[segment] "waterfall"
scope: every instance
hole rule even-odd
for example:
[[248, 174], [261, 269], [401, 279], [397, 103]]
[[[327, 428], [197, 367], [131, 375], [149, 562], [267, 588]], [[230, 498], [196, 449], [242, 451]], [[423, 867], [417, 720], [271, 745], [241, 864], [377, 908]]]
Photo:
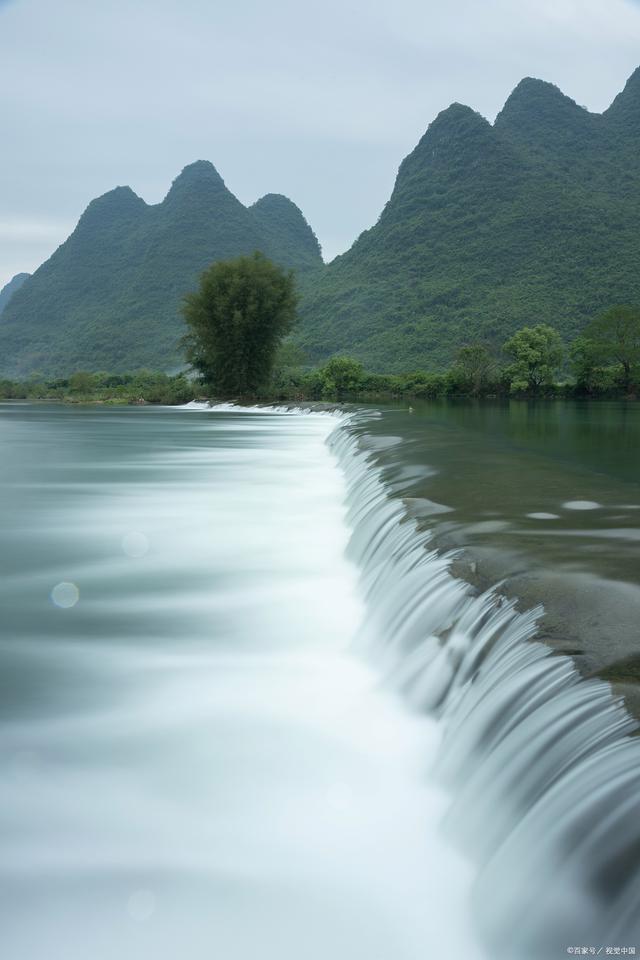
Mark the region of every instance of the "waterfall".
[[375, 660], [389, 685], [402, 692], [413, 709], [437, 716], [442, 728], [442, 741], [432, 774], [452, 798], [442, 827], [447, 837], [478, 865], [473, 897], [476, 922], [495, 957], [550, 960], [582, 947], [640, 949], [640, 743], [638, 725], [605, 681], [581, 678], [571, 658], [557, 653], [535, 637], [543, 608], [521, 612], [494, 587], [481, 595], [449, 571], [454, 554], [436, 551], [427, 530], [421, 530], [402, 498], [402, 484], [393, 484], [363, 441], [369, 413], [344, 418], [328, 440], [344, 471], [348, 487], [349, 556], [358, 568], [367, 614], [358, 642], [364, 653]]

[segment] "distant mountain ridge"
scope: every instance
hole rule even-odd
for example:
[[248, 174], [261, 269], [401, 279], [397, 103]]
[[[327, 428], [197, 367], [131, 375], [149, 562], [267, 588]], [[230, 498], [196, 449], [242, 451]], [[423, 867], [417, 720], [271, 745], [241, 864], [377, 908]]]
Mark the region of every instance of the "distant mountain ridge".
[[269, 194], [248, 208], [236, 200], [212, 165], [202, 160], [183, 169], [162, 203], [150, 207], [128, 187], [120, 187], [91, 202], [71, 236], [12, 297], [0, 320], [0, 372], [20, 377], [38, 370], [55, 375], [81, 368], [124, 370], [142, 366], [170, 368], [180, 362], [180, 301], [209, 262], [258, 250], [297, 273], [301, 296], [301, 323], [295, 335], [313, 362], [337, 353], [349, 353], [374, 370], [395, 371], [443, 367], [462, 344], [480, 340], [497, 349], [519, 326], [542, 322], [553, 324], [568, 342], [600, 311], [618, 302], [640, 302], [640, 67], [605, 112], [593, 115], [550, 83], [526, 77], [515, 87], [493, 125], [470, 107], [454, 103], [435, 118], [413, 151], [401, 162], [393, 192], [375, 225], [360, 235], [350, 250], [324, 267], [316, 238], [299, 209], [285, 197]]
[[1, 315], [10, 299], [30, 276], [30, 273], [18, 273], [0, 290], [0, 313]]
[[413, 152], [401, 163], [393, 193], [375, 226], [363, 233], [349, 251], [336, 259], [305, 289], [301, 342], [316, 360], [337, 352], [351, 353], [373, 368], [388, 371], [439, 367], [449, 362], [459, 345], [478, 339], [498, 347], [519, 326], [540, 322], [552, 323], [567, 340], [575, 336], [595, 313], [617, 302], [640, 302], [640, 68], [604, 114], [590, 114], [550, 83], [530, 78], [520, 81], [493, 125], [467, 107], [454, 103], [435, 119]]
[[228, 190], [214, 166], [205, 160], [188, 165], [174, 181], [163, 202], [149, 206], [128, 187], [120, 186], [89, 203], [72, 234], [12, 297], [0, 320], [0, 364], [4, 375], [23, 376], [39, 371], [49, 375], [62, 375], [79, 368], [121, 370], [143, 367], [167, 368], [183, 361], [178, 343], [184, 331], [179, 309], [183, 296], [196, 285], [199, 274], [214, 261], [260, 250], [277, 262], [300, 273], [323, 265], [318, 241], [298, 208], [287, 198], [269, 194], [248, 209]]

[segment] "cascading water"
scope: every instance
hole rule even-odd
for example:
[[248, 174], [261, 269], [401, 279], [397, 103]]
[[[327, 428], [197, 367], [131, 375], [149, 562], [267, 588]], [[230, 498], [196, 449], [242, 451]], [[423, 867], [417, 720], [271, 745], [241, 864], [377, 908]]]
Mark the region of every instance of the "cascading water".
[[0, 409], [0, 429], [13, 454], [0, 464], [6, 569], [0, 583], [4, 636], [0, 643], [0, 847], [1, 960], [206, 960], [217, 955], [233, 960], [418, 960], [445, 957], [455, 960], [551, 960], [578, 946], [625, 947], [639, 941], [640, 749], [633, 722], [604, 682], [580, 680], [573, 663], [535, 639], [539, 609], [523, 614], [494, 590], [479, 595], [450, 573], [450, 557], [437, 552], [400, 495], [421, 470], [404, 466], [389, 478], [368, 451], [367, 416], [336, 418], [257, 408], [101, 410], [27, 405]]
[[423, 764], [436, 753], [440, 731], [434, 719], [410, 715], [398, 697], [379, 688], [378, 673], [350, 650], [364, 613], [354, 566], [346, 560], [345, 480], [325, 442], [336, 422], [332, 417], [265, 410], [105, 409], [28, 405], [0, 408], [0, 435], [13, 454], [0, 462], [4, 576], [0, 580], [0, 920], [2, 960], [326, 960], [421, 960], [426, 956], [484, 960], [467, 909], [472, 865], [439, 836], [438, 826], [447, 801], [445, 791], [423, 780]]
[[494, 589], [479, 596], [448, 572], [452, 557], [431, 550], [428, 531], [421, 531], [394, 488], [363, 442], [368, 414], [356, 414], [339, 426], [329, 440], [347, 476], [351, 540], [347, 553], [360, 569], [367, 614], [360, 632], [361, 646], [376, 658], [390, 685], [401, 691], [415, 709], [437, 715], [443, 733], [433, 772], [453, 798], [444, 822], [447, 836], [478, 863], [474, 892], [475, 916], [494, 957], [548, 960], [584, 948], [602, 953], [640, 951], [640, 740], [634, 736], [639, 727], [605, 682], [581, 679], [571, 659], [534, 640], [541, 609], [521, 613]]

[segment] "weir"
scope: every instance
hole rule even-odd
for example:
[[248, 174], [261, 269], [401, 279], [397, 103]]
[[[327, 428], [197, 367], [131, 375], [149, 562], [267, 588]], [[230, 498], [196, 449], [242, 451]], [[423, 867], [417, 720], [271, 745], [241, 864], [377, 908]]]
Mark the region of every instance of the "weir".
[[0, 642], [0, 676], [6, 679], [0, 742], [0, 923], [6, 960], [207, 960], [218, 954], [230, 960], [424, 960], [554, 960], [576, 947], [639, 946], [640, 764], [636, 724], [605, 682], [581, 679], [572, 658], [555, 653], [537, 637], [541, 608], [522, 611], [496, 587], [479, 593], [451, 572], [452, 559], [419, 524], [408, 490], [423, 468], [405, 464], [404, 450], [391, 473], [376, 453], [392, 443], [372, 434], [371, 414], [335, 415], [238, 406], [114, 410], [26, 404], [0, 412], [0, 427], [15, 453], [1, 465], [5, 542], [13, 564], [0, 581], [6, 635]]
[[370, 414], [362, 413], [344, 419], [329, 440], [348, 481], [348, 522], [353, 530], [347, 553], [359, 569], [367, 616], [360, 632], [359, 648], [376, 662], [390, 688], [400, 692], [413, 710], [437, 716], [443, 736], [430, 774], [446, 787], [451, 799], [444, 821], [445, 834], [478, 865], [473, 891], [474, 918], [493, 957], [551, 960], [576, 947], [640, 949], [640, 742], [637, 723], [606, 682], [581, 678], [570, 656], [558, 654], [535, 637], [542, 609], [521, 611], [494, 588], [480, 595], [449, 571], [454, 555], [435, 551], [428, 530], [421, 529], [403, 498], [403, 484], [390, 479], [365, 441]]
[[5, 541], [13, 566], [0, 581], [6, 635], [0, 641], [0, 677], [5, 678], [0, 743], [0, 919], [2, 960], [292, 960], [422, 960], [426, 956], [486, 960], [471, 923], [468, 901], [473, 866], [438, 833], [447, 793], [423, 777], [438, 748], [439, 726], [435, 718], [409, 713], [394, 692], [380, 688], [378, 670], [351, 649], [365, 613], [355, 566], [346, 559], [345, 478], [325, 442], [337, 419], [263, 410], [102, 409], [27, 405], [0, 412], [0, 429], [13, 440], [14, 458], [1, 464]]

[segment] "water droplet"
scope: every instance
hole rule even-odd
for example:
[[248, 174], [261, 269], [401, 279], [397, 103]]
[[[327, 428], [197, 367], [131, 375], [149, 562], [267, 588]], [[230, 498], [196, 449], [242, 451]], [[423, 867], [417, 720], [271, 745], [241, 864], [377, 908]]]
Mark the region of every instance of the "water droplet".
[[141, 558], [149, 551], [149, 543], [148, 539], [144, 533], [136, 531], [132, 531], [124, 536], [122, 540], [122, 548], [125, 554], [133, 558]]
[[59, 582], [52, 590], [50, 596], [53, 603], [60, 608], [70, 608], [75, 606], [79, 600], [79, 590], [75, 583], [69, 582]]

